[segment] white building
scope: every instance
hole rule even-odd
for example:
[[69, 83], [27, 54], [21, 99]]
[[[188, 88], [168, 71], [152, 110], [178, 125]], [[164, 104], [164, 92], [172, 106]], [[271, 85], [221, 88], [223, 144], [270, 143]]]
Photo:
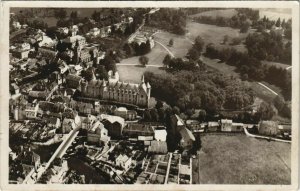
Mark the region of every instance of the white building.
[[127, 171], [129, 169], [132, 162], [132, 159], [128, 157], [128, 156], [124, 154], [125, 155], [120, 154], [116, 159], [115, 162], [116, 160], [116, 165], [122, 168]]

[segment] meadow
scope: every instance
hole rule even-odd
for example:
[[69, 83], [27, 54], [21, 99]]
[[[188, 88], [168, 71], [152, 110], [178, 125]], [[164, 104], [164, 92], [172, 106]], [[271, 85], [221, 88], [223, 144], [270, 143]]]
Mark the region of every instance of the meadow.
[[201, 136], [202, 144], [202, 148], [198, 155], [199, 159], [193, 159], [193, 183], [199, 184], [278, 184], [291, 184], [291, 146], [289, 143], [273, 142], [246, 137], [245, 135], [239, 134], [231, 136], [223, 135], [210, 135], [209, 134]]

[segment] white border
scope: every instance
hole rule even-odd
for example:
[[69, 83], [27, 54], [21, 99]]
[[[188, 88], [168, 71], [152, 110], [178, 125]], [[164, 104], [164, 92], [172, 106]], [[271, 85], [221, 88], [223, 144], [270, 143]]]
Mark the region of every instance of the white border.
[[[0, 32], [1, 36], [0, 43], [0, 102], [1, 109], [0, 120], [1, 127], [0, 132], [1, 150], [0, 148], [1, 160], [0, 172], [1, 174], [1, 185], [0, 190], [56, 190], [60, 189], [69, 190], [145, 190], [294, 190], [298, 189], [298, 172], [299, 138], [299, 74], [299, 3], [295, 1], [242, 1], [181, 1], [125, 1], [89, 1], [85, 2], [81, 1], [22, 1], [12, 1], [8, 2], [1, 2], [0, 6]], [[293, 51], [292, 60], [292, 80], [292, 136], [291, 157], [292, 161], [291, 168], [291, 185], [217, 185], [213, 184], [189, 185], [109, 185], [102, 184], [94, 185], [9, 185], [8, 182], [8, 131], [8, 111], [9, 85], [8, 74], [9, 52], [8, 48], [9, 42], [9, 7], [50, 7], [83, 8], [108, 7], [187, 7], [222, 7], [233, 8], [237, 7], [252, 8], [292, 8], [292, 14], [293, 27], [292, 38], [292, 47]]]

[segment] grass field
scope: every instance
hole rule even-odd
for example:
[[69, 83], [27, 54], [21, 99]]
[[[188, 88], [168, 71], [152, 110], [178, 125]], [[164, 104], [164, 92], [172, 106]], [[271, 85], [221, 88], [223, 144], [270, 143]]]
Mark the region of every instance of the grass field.
[[[260, 140], [253, 138], [249, 138], [244, 135], [236, 135], [232, 136], [220, 135], [205, 135], [201, 137], [202, 143], [202, 148], [199, 155], [200, 159], [194, 159], [193, 164], [193, 183], [208, 184], [291, 184], [291, 145], [287, 143], [273, 142], [269, 142], [265, 140]], [[200, 165], [200, 178], [198, 177], [199, 167]]]
[[234, 38], [241, 38], [243, 41], [251, 31], [252, 32], [250, 29], [248, 33], [241, 33], [240, 34], [239, 29], [235, 29], [228, 27], [221, 27], [213, 25], [204, 24], [193, 22], [188, 22], [187, 25], [188, 34], [186, 35], [192, 40], [194, 40], [198, 35], [202, 37], [206, 45], [207, 44], [212, 43], [216, 46], [222, 48], [226, 48], [231, 47], [236, 49], [239, 51], [247, 51], [244, 45], [245, 44], [236, 45], [222, 44], [225, 35], [227, 35], [229, 40], [227, 41], [230, 42]]
[[215, 10], [207, 11], [200, 13], [192, 15], [189, 16], [192, 18], [203, 16], [210, 16], [214, 18], [219, 17], [230, 18], [238, 13], [237, 12], [235, 9], [225, 9], [223, 10]]
[[127, 66], [117, 65], [117, 69], [119, 73], [120, 77], [120, 81], [130, 82], [135, 83], [139, 83], [141, 82], [141, 78], [143, 74], [145, 71], [149, 71], [153, 72], [157, 74], [164, 74], [167, 72], [162, 68], [153, 67], [147, 66], [149, 67], [137, 66]]

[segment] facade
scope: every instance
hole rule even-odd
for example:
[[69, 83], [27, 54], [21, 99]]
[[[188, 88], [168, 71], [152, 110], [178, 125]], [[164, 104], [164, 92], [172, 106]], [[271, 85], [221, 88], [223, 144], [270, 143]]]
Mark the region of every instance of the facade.
[[136, 105], [142, 107], [148, 107], [149, 101], [150, 99], [151, 87], [149, 83], [146, 84], [142, 78], [142, 82], [139, 84], [126, 83], [122, 82], [110, 83], [104, 80], [92, 80], [88, 82], [84, 81], [82, 81], [79, 88], [83, 96], [93, 98], [97, 98], [97, 99], [113, 101], [126, 104]]
[[94, 123], [91, 129], [88, 130], [87, 137], [87, 141], [91, 143], [98, 144], [102, 143], [106, 144], [110, 139], [110, 137], [108, 137], [108, 130], [104, 128], [104, 125], [100, 122], [98, 121]]
[[37, 117], [37, 113], [39, 108], [39, 104], [33, 103], [28, 103], [25, 110], [25, 114], [26, 118], [31, 119], [33, 119]]
[[125, 119], [126, 120], [135, 120], [137, 116], [137, 112], [133, 110], [128, 110], [124, 107], [120, 107], [115, 110], [114, 111], [114, 115], [119, 116]]
[[124, 155], [120, 154], [116, 159], [116, 165], [122, 168], [127, 171], [129, 169], [132, 162], [132, 159], [130, 158], [126, 155]]

